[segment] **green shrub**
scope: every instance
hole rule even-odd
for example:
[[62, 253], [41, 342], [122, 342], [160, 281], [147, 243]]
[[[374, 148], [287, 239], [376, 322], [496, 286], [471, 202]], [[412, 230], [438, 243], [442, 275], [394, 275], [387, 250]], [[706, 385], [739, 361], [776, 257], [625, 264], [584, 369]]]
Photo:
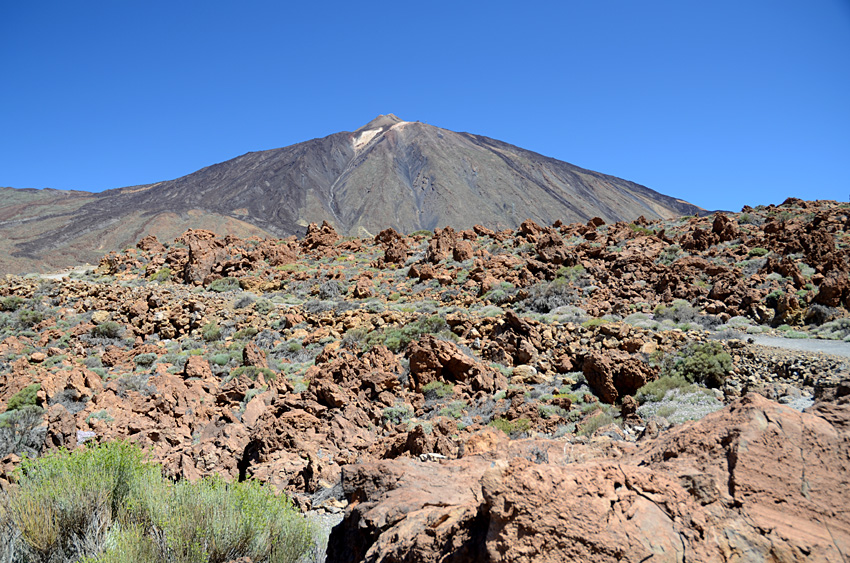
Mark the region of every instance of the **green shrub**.
[[247, 557], [254, 561], [291, 562], [299, 560], [313, 544], [315, 528], [293, 508], [286, 495], [276, 496], [272, 488], [254, 481], [227, 483], [219, 477], [175, 484], [163, 478], [159, 466], [148, 463], [145, 454], [136, 446], [126, 442], [115, 442], [71, 452], [62, 450], [38, 459], [24, 459], [19, 470], [19, 486], [5, 498], [0, 514], [6, 514], [13, 544], [10, 548], [13, 561], [83, 561], [90, 563], [139, 562], [202, 563]]
[[615, 422], [615, 419], [608, 413], [602, 410], [599, 411], [582, 424], [578, 433], [579, 435], [590, 436], [600, 428], [611, 424]]
[[677, 244], [672, 244], [664, 249], [659, 256], [658, 261], [663, 264], [667, 265], [671, 264], [678, 259], [682, 251], [681, 247]]
[[158, 356], [154, 353], [145, 353], [137, 355], [134, 359], [134, 364], [141, 366], [150, 366], [156, 361]]
[[25, 301], [24, 299], [18, 296], [7, 296], [0, 299], [0, 310], [5, 311], [16, 311]]
[[565, 267], [561, 267], [557, 272], [557, 277], [567, 279], [571, 281], [575, 281], [582, 277], [586, 272], [585, 266], [578, 264], [577, 265]]
[[643, 404], [651, 402], [661, 402], [669, 390], [680, 389], [684, 392], [691, 392], [695, 387], [681, 375], [670, 375], [660, 377], [656, 380], [648, 383], [639, 389], [635, 395], [635, 399], [639, 404]]
[[722, 386], [732, 366], [732, 358], [728, 353], [724, 352], [721, 343], [714, 341], [703, 343], [693, 343], [675, 355], [666, 357], [662, 367], [662, 375], [682, 377], [689, 382], [698, 383], [714, 388]]
[[427, 400], [432, 400], [441, 399], [454, 394], [454, 387], [452, 384], [439, 381], [433, 381], [422, 387], [422, 392]]
[[219, 340], [221, 337], [221, 329], [217, 324], [213, 323], [206, 323], [201, 329], [201, 334], [203, 339], [208, 342], [213, 341]]
[[114, 418], [110, 415], [107, 410], [103, 409], [90, 414], [85, 419], [87, 423], [91, 423], [94, 420], [100, 420], [109, 423], [113, 422]]
[[634, 223], [630, 223], [629, 228], [636, 233], [648, 236], [651, 236], [657, 234], [654, 230], [638, 225]]
[[259, 330], [253, 326], [249, 326], [234, 333], [233, 338], [235, 340], [243, 340], [251, 338], [258, 334]]
[[275, 372], [268, 368], [252, 366], [241, 366], [232, 370], [229, 375], [229, 379], [238, 377], [244, 374], [252, 380], [256, 379], [259, 374], [263, 374], [266, 379], [271, 380], [276, 379], [277, 375]]
[[409, 404], [399, 403], [394, 406], [385, 408], [383, 412], [383, 419], [394, 425], [408, 421], [414, 415], [412, 408]]
[[265, 315], [269, 313], [275, 309], [275, 305], [270, 300], [264, 299], [258, 299], [254, 304], [254, 308], [257, 313]]
[[554, 416], [558, 416], [566, 418], [569, 414], [566, 410], [561, 407], [556, 405], [542, 404], [538, 404], [538, 411], [541, 417], [545, 419], [548, 419]]
[[[0, 414], [0, 457], [4, 457], [11, 453], [37, 456], [43, 447], [46, 428], [43, 424], [43, 416], [44, 410], [40, 407], [33, 404], [27, 404]], [[2, 519], [2, 507], [0, 507], [0, 519]]]
[[463, 411], [467, 406], [465, 402], [461, 401], [452, 401], [449, 405], [439, 411], [440, 416], [450, 417], [455, 419], [459, 419], [463, 415]]
[[448, 327], [443, 317], [438, 315], [423, 317], [400, 328], [388, 328], [381, 332], [374, 332], [366, 334], [364, 339], [368, 348], [382, 344], [394, 352], [398, 352], [406, 348], [410, 342], [425, 334], [436, 334], [443, 333], [450, 334]]
[[612, 322], [603, 318], [593, 318], [582, 323], [583, 327], [588, 329], [598, 327]]
[[116, 338], [120, 337], [124, 330], [122, 325], [114, 321], [106, 321], [100, 324], [99, 324], [92, 328], [91, 333], [94, 337], [109, 338]]
[[41, 322], [45, 317], [43, 313], [39, 311], [24, 309], [19, 310], [17, 315], [18, 319], [18, 324], [23, 327], [31, 327]]
[[501, 431], [513, 438], [525, 433], [531, 428], [531, 421], [526, 418], [519, 418], [512, 421], [502, 418], [495, 418], [488, 424]]
[[219, 353], [211, 356], [210, 361], [212, 363], [219, 366], [224, 366], [228, 364], [231, 358], [230, 353]]
[[170, 268], [164, 267], [159, 270], [149, 278], [153, 281], [162, 282], [169, 281], [171, 278], [172, 272]]
[[759, 247], [754, 247], [756, 248], [752, 248], [748, 253], [748, 256], [753, 257], [761, 257], [767, 255], [770, 251], [767, 249]]
[[38, 391], [41, 389], [41, 384], [35, 383], [26, 387], [15, 394], [8, 400], [6, 411], [13, 411], [26, 406], [32, 406], [36, 405]]
[[224, 278], [220, 278], [211, 282], [207, 287], [208, 290], [221, 293], [229, 291], [240, 290], [238, 279], [230, 277], [226, 277]]

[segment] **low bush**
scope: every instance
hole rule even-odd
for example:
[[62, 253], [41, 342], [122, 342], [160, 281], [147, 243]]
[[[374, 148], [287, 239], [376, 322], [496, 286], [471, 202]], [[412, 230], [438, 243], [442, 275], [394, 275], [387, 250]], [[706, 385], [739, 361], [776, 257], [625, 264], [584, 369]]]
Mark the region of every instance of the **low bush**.
[[669, 375], [660, 377], [656, 380], [648, 383], [639, 389], [635, 395], [635, 399], [639, 404], [643, 404], [651, 402], [658, 402], [662, 401], [667, 393], [674, 389], [679, 389], [685, 392], [691, 391], [695, 388], [693, 384], [688, 381], [681, 375]]
[[256, 327], [250, 326], [240, 330], [233, 334], [233, 340], [237, 341], [252, 338], [258, 334], [259, 331]]
[[231, 356], [229, 353], [219, 353], [211, 356], [209, 361], [213, 364], [220, 366], [225, 366], [230, 362]]
[[203, 340], [208, 341], [206, 342], [215, 341], [221, 339], [222, 335], [221, 328], [217, 324], [213, 323], [206, 323], [201, 329], [201, 333]]
[[338, 280], [329, 280], [319, 285], [318, 294], [319, 298], [323, 300], [333, 300], [346, 292], [346, 288]]
[[383, 412], [383, 419], [391, 424], [396, 425], [400, 423], [407, 422], [414, 414], [411, 406], [403, 403], [399, 403], [394, 406], [385, 408]]
[[252, 366], [242, 366], [234, 369], [230, 372], [229, 379], [238, 377], [244, 374], [251, 379], [256, 379], [259, 374], [262, 374], [268, 380], [272, 380], [276, 379], [277, 375], [275, 372], [268, 368]]
[[136, 356], [133, 360], [136, 365], [146, 367], [152, 365], [156, 361], [158, 356], [154, 353], [144, 353]]
[[220, 278], [211, 282], [207, 287], [208, 290], [220, 293], [239, 290], [240, 286], [238, 281], [236, 278], [228, 277]]
[[502, 431], [510, 437], [512, 438], [516, 438], [529, 431], [531, 427], [531, 423], [529, 419], [525, 418], [519, 418], [511, 421], [504, 418], [495, 418], [488, 424], [495, 428]]
[[91, 332], [92, 336], [103, 338], [117, 338], [121, 336], [124, 331], [124, 327], [120, 324], [114, 321], [105, 321], [92, 328]]
[[724, 351], [721, 344], [715, 341], [702, 343], [694, 343], [686, 347], [678, 353], [666, 357], [662, 364], [662, 375], [676, 377], [681, 377], [692, 383], [698, 383], [713, 388], [722, 386], [732, 366], [732, 357]]
[[759, 247], [756, 247], [749, 250], [748, 256], [753, 257], [762, 257], [768, 254], [770, 251], [767, 249]]
[[381, 332], [369, 332], [363, 333], [351, 331], [346, 335], [347, 340], [352, 343], [356, 342], [355, 337], [360, 336], [367, 349], [377, 345], [383, 345], [394, 352], [402, 351], [414, 340], [425, 334], [451, 334], [444, 318], [438, 314], [427, 317], [422, 317], [401, 327], [390, 327]]
[[18, 473], [19, 485], [4, 498], [0, 512], [11, 531], [7, 538], [11, 561], [83, 561], [87, 563], [148, 562], [201, 563], [231, 560], [244, 557], [257, 562], [296, 562], [311, 548], [317, 530], [290, 505], [287, 495], [276, 496], [272, 488], [255, 481], [227, 483], [219, 477], [203, 479], [194, 483], [183, 481], [174, 484], [162, 476], [160, 467], [149, 463], [145, 455], [138, 447], [127, 442], [114, 442], [70, 452], [62, 450], [38, 459], [24, 459]]
[[460, 419], [463, 414], [464, 409], [468, 406], [464, 401], [453, 401], [448, 405], [439, 411], [439, 416], [450, 417], [456, 419]]
[[0, 310], [9, 312], [18, 310], [25, 301], [24, 299], [18, 296], [7, 296], [0, 299]]
[[454, 387], [452, 384], [439, 381], [433, 381], [422, 387], [422, 390], [426, 400], [434, 400], [441, 399], [454, 394]]
[[[579, 293], [577, 289], [571, 285], [568, 277], [559, 277], [551, 282], [534, 285], [528, 291], [528, 297], [522, 301], [521, 305], [526, 310], [541, 313], [548, 313], [557, 308], [571, 305], [579, 299]], [[575, 269], [568, 274], [572, 280], [572, 273], [575, 273], [575, 280], [583, 279], [583, 271], [580, 276]]]
[[269, 313], [275, 309], [275, 305], [270, 300], [264, 299], [258, 299], [254, 304], [254, 308], [256, 312], [260, 314], [265, 315]]
[[615, 423], [615, 418], [611, 415], [603, 410], [600, 410], [589, 418], [580, 426], [579, 435], [590, 436], [600, 428]]
[[25, 328], [31, 327], [41, 322], [45, 317], [43, 312], [26, 309], [19, 309], [17, 315], [18, 325]]
[[151, 281], [163, 282], [170, 281], [172, 273], [171, 268], [165, 267], [159, 270], [150, 277]]
[[26, 387], [19, 391], [10, 398], [7, 403], [7, 412], [19, 409], [26, 406], [32, 406], [36, 405], [38, 392], [41, 388], [41, 384], [35, 383]]

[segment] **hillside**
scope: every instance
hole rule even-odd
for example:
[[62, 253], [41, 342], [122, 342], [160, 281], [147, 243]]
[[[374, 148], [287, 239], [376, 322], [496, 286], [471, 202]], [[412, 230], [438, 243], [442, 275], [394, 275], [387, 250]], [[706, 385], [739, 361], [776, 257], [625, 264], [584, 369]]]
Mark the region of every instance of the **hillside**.
[[[13, 495], [19, 456], [126, 438], [146, 449], [169, 478], [194, 481], [215, 474], [230, 480], [258, 479], [287, 494], [307, 517], [338, 523], [330, 535], [326, 561], [648, 561], [727, 561], [731, 560], [840, 561], [850, 552], [850, 522], [844, 501], [850, 494], [850, 385], [846, 357], [760, 346], [747, 339], [754, 334], [850, 343], [850, 208], [844, 203], [790, 199], [780, 206], [759, 207], [735, 214], [609, 223], [601, 220], [546, 226], [525, 220], [517, 229], [445, 228], [405, 236], [389, 228], [370, 238], [343, 237], [328, 224], [308, 226], [306, 237], [277, 239], [223, 237], [194, 229], [169, 242], [147, 237], [131, 249], [107, 254], [96, 268], [59, 279], [9, 276], [0, 283], [0, 424], [0, 487]], [[26, 538], [8, 533], [15, 541], [0, 548], [27, 554]], [[0, 536], [12, 527], [0, 494]], [[163, 533], [152, 526], [142, 534], [154, 542]]]
[[548, 226], [556, 221], [573, 222], [599, 217], [606, 221], [666, 218], [703, 211], [695, 206], [622, 179], [587, 170], [486, 137], [446, 130], [419, 122], [407, 122], [391, 115], [380, 116], [355, 132], [343, 132], [278, 149], [249, 153], [174, 180], [96, 193], [1, 189], [0, 195], [0, 272], [47, 271], [97, 260], [105, 252], [130, 247], [149, 233], [168, 241], [190, 228], [203, 228], [224, 236], [284, 236], [303, 233], [308, 223], [327, 221], [342, 235], [369, 236], [389, 227], [405, 234], [446, 225], [463, 230], [477, 224], [496, 230], [518, 227], [526, 218]]

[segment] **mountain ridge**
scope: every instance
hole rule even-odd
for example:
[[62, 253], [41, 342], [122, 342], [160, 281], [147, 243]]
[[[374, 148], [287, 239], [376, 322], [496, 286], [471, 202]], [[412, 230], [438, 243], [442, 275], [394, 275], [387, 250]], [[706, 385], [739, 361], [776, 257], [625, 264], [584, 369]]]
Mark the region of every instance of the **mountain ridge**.
[[204, 228], [224, 234], [283, 237], [304, 234], [307, 224], [326, 220], [344, 235], [370, 236], [390, 226], [403, 233], [446, 226], [465, 229], [477, 223], [493, 229], [515, 228], [528, 218], [541, 223], [585, 221], [597, 215], [608, 222], [637, 219], [641, 215], [651, 219], [698, 213], [705, 210], [636, 183], [583, 168], [490, 138], [470, 133], [460, 133], [388, 114], [380, 115], [353, 132], [345, 131], [279, 148], [246, 153], [175, 179], [90, 194], [83, 192], [59, 192], [25, 196], [0, 192], [0, 235], [8, 235], [0, 250], [8, 259], [0, 258], [0, 272], [50, 269], [96, 259], [102, 252], [129, 246], [148, 234], [169, 238], [188, 228]]

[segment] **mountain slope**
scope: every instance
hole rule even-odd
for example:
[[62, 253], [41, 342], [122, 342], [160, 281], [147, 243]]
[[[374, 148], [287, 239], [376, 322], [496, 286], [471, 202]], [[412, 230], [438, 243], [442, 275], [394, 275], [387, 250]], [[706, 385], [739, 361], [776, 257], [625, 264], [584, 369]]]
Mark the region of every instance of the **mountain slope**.
[[449, 225], [465, 229], [478, 223], [494, 229], [512, 228], [529, 218], [541, 223], [584, 221], [598, 215], [607, 221], [664, 218], [701, 211], [697, 207], [625, 180], [591, 171], [482, 136], [451, 131], [418, 122], [405, 122], [391, 114], [379, 117], [353, 133], [343, 132], [274, 150], [249, 153], [174, 180], [92, 194], [77, 192], [21, 195], [22, 190], [0, 190], [0, 236], [5, 235], [0, 262], [1, 272], [51, 269], [97, 259], [106, 251], [130, 245], [149, 233], [168, 240], [187, 227], [204, 228], [240, 236], [301, 234], [308, 223], [328, 220], [340, 233], [368, 236], [390, 226], [404, 233]]

